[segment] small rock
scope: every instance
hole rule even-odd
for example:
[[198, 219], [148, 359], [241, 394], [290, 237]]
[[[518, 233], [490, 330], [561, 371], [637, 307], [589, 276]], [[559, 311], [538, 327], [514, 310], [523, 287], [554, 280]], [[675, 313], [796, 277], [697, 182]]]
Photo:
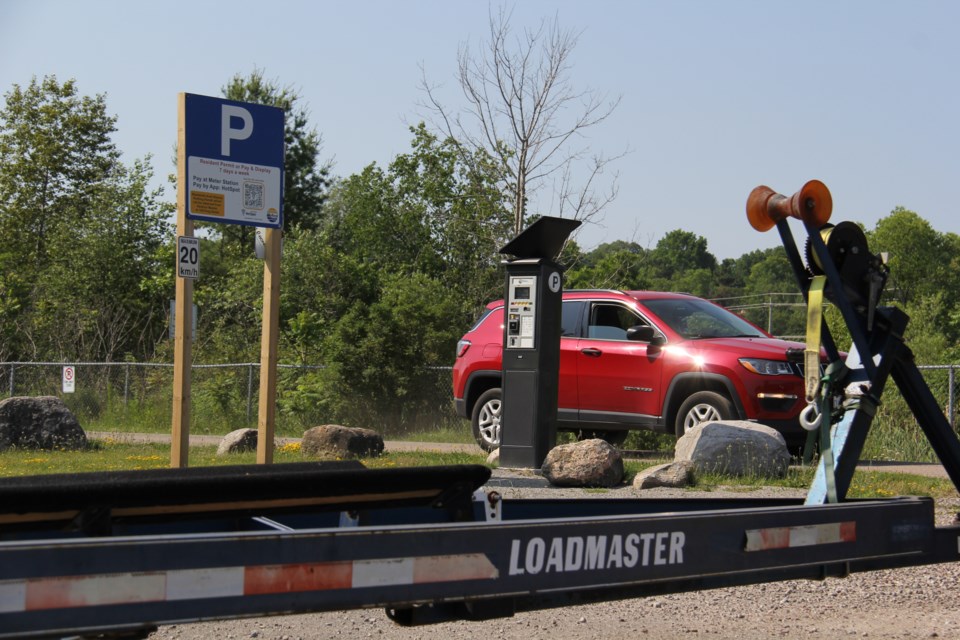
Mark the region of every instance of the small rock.
[[635, 476], [633, 483], [633, 487], [640, 490], [660, 487], [681, 488], [689, 486], [693, 482], [694, 463], [687, 460], [681, 460], [671, 463], [663, 464], [646, 469]]

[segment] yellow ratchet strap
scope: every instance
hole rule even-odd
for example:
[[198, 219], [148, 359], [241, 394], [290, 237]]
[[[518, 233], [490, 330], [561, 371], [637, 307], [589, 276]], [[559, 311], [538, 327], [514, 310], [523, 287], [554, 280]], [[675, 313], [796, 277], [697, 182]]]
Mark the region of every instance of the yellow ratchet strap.
[[820, 355], [821, 333], [823, 313], [823, 296], [827, 276], [819, 275], [813, 278], [808, 293], [806, 336], [806, 345], [804, 356], [805, 393], [807, 402], [811, 403], [817, 400], [821, 380], [820, 371]]

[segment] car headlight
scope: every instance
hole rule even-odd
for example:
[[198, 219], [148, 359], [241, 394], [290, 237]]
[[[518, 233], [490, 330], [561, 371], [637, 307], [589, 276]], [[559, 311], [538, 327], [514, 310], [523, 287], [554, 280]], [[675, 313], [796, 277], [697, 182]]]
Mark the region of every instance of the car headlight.
[[790, 375], [794, 373], [789, 363], [785, 361], [771, 360], [751, 358], [740, 358], [739, 363], [751, 372], [761, 375]]

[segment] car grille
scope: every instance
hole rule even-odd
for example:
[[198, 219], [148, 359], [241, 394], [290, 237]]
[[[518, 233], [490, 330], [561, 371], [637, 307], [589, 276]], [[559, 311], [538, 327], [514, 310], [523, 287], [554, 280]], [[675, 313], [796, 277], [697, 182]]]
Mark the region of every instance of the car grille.
[[[805, 368], [804, 363], [800, 362], [790, 362], [797, 375], [804, 378], [805, 372]], [[820, 373], [821, 377], [824, 375], [825, 367], [822, 363], [820, 366]]]

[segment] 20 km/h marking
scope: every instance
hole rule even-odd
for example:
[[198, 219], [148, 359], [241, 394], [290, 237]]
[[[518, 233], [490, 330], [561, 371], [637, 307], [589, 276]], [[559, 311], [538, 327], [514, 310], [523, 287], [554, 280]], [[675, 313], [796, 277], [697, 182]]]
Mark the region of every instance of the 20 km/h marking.
[[182, 278], [191, 278], [196, 279], [199, 275], [199, 239], [194, 237], [186, 236], [178, 236], [178, 245], [177, 249], [178, 263], [178, 276]]

